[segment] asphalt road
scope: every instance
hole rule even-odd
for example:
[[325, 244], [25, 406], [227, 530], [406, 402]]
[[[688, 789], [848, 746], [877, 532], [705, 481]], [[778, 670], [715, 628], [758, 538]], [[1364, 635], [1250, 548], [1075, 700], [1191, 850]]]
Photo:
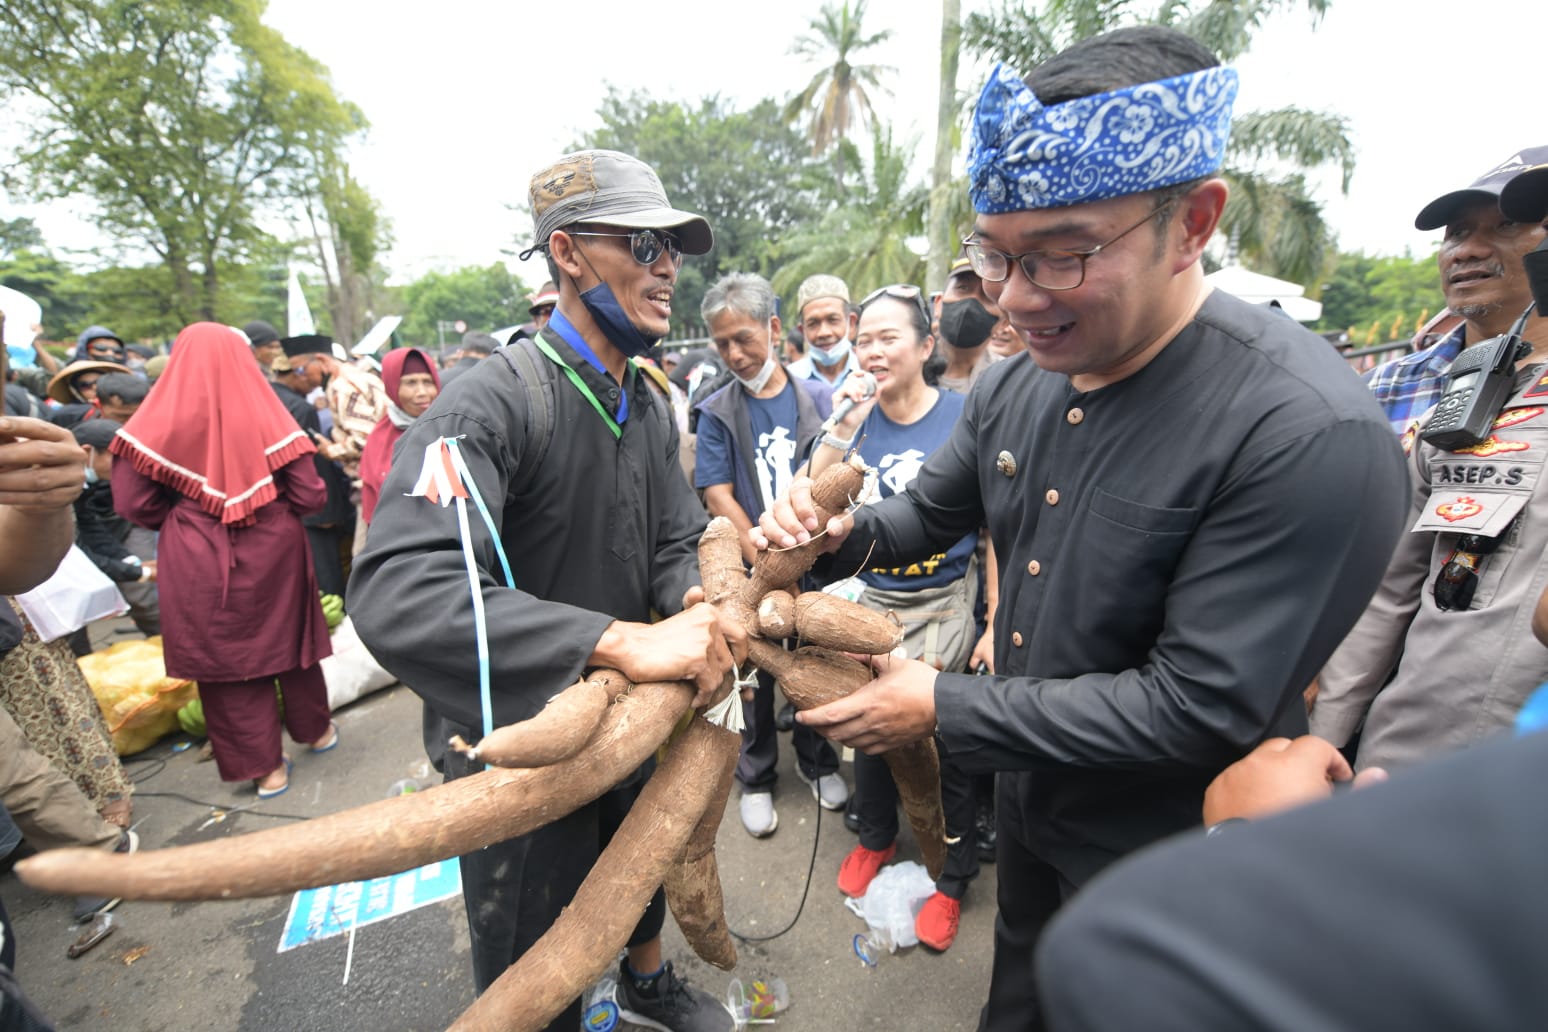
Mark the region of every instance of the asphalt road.
[[[459, 896], [361, 927], [351, 937], [341, 935], [278, 951], [293, 897], [209, 903], [122, 903], [115, 911], [117, 932], [78, 960], [64, 956], [77, 934], [71, 927], [71, 901], [41, 896], [6, 874], [0, 888], [19, 940], [18, 978], [38, 1005], [63, 1029], [91, 1032], [335, 1030], [342, 1032], [418, 1032], [445, 1028], [473, 999], [466, 927]], [[852, 952], [853, 937], [865, 924], [846, 909], [834, 882], [840, 861], [856, 841], [833, 812], [819, 812], [808, 788], [795, 777], [788, 736], [782, 736], [779, 831], [767, 840], [754, 840], [740, 827], [734, 791], [717, 842], [730, 926], [748, 937], [785, 929], [800, 906], [816, 839], [816, 859], [804, 908], [792, 929], [766, 943], [742, 943], [736, 977], [778, 976], [789, 985], [791, 1005], [770, 1028], [797, 1032], [840, 1029], [972, 1030], [989, 981], [995, 868], [989, 864], [968, 894], [959, 941], [943, 955], [914, 946], [865, 968]], [[341, 748], [322, 756], [288, 745], [296, 761], [289, 793], [257, 805], [250, 786], [225, 786], [195, 747], [174, 753], [175, 737], [128, 761], [137, 784], [136, 817], [144, 849], [236, 837], [277, 825], [289, 817], [310, 818], [380, 799], [401, 778], [437, 783], [422, 756], [418, 700], [396, 685], [340, 711]], [[722, 997], [732, 977], [693, 958], [669, 918], [666, 953], [691, 981]], [[898, 859], [919, 859], [905, 830]], [[219, 810], [253, 807], [212, 821]]]

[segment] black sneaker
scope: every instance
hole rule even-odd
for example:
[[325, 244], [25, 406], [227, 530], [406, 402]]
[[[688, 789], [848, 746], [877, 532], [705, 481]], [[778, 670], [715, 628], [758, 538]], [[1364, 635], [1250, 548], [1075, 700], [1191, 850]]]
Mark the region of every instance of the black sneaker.
[[975, 822], [975, 845], [980, 863], [994, 863], [996, 858], [997, 832], [995, 814], [992, 806], [979, 808]]
[[675, 975], [671, 962], [666, 963], [648, 993], [639, 989], [625, 959], [620, 966], [617, 999], [621, 1017], [631, 1023], [662, 1032], [732, 1032], [736, 1023], [724, 1004]]
[[[73, 920], [77, 923], [85, 922], [96, 914], [108, 912], [120, 902], [122, 898], [88, 897], [77, 897], [73, 913]], [[128, 854], [137, 851], [139, 840], [137, 834], [131, 830], [126, 830], [121, 835], [119, 841], [113, 852]]]

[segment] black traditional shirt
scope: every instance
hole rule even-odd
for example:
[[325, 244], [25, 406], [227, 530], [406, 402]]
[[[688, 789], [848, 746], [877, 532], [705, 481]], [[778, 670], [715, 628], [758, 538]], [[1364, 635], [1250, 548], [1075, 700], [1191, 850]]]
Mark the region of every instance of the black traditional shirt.
[[952, 439], [929, 458], [907, 493], [863, 510], [835, 565], [856, 566], [875, 542], [872, 564], [929, 554], [987, 524], [1000, 566], [995, 678], [942, 674], [935, 681], [939, 734], [955, 763], [966, 769], [1028, 772], [1011, 779], [1037, 853], [1078, 883], [1117, 856], [1198, 822], [1203, 789], [1214, 775], [1268, 736], [1306, 732], [1301, 693], [1369, 600], [1402, 527], [1407, 483], [1399, 445], [1365, 387], [1330, 347], [1283, 317], [1215, 292], [1185, 329], [1140, 372], [1096, 391], [1077, 392], [1066, 376], [1042, 371], [1024, 354], [990, 366], [974, 387]]

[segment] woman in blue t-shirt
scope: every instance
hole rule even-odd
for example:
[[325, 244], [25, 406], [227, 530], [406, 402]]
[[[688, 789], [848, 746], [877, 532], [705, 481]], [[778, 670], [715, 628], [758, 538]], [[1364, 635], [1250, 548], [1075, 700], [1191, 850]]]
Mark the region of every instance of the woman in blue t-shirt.
[[[964, 396], [928, 386], [923, 369], [935, 346], [927, 307], [918, 287], [884, 287], [863, 301], [853, 350], [861, 370], [876, 381], [874, 396], [859, 400], [866, 386], [862, 377], [850, 377], [838, 394], [860, 401], [818, 444], [810, 461], [813, 476], [854, 448], [868, 466], [866, 505], [907, 489], [927, 456], [945, 444], [963, 408]], [[962, 670], [976, 642], [972, 608], [976, 592], [975, 535], [969, 534], [942, 553], [908, 565], [864, 569], [848, 587], [830, 586], [834, 593], [854, 597], [871, 609], [894, 613], [904, 624], [907, 655], [946, 670]], [[974, 836], [975, 805], [972, 780], [942, 759], [942, 791], [950, 846], [943, 874], [915, 921], [920, 941], [940, 951], [950, 946], [957, 932], [963, 894], [979, 868]], [[860, 843], [842, 863], [837, 884], [848, 896], [861, 896], [882, 866], [895, 856], [898, 828], [896, 789], [884, 759], [856, 753], [854, 807], [860, 822]]]

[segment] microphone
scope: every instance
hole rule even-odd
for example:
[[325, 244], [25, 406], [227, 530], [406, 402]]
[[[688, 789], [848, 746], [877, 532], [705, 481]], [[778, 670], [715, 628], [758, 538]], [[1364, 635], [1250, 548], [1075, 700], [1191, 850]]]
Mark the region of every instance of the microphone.
[[845, 418], [858, 404], [871, 398], [877, 393], [877, 382], [874, 376], [868, 372], [861, 372], [854, 374], [860, 378], [864, 386], [864, 394], [859, 401], [847, 395], [835, 404], [831, 416], [821, 425], [820, 432], [824, 434], [831, 433], [841, 420]]

